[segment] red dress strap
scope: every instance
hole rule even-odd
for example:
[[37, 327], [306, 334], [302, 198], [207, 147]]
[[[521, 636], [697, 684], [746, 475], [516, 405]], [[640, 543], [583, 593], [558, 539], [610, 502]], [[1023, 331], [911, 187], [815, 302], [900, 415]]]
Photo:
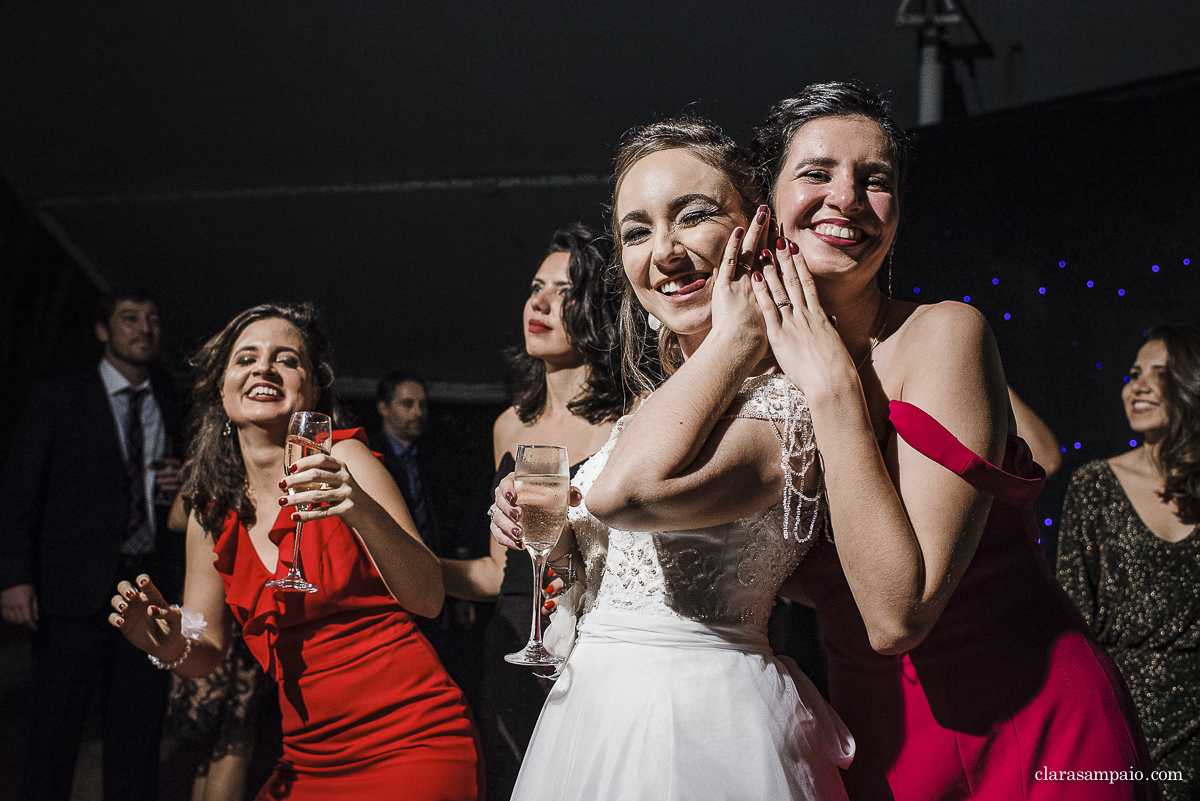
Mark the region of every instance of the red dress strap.
[[338, 429], [332, 431], [332, 440], [335, 443], [348, 439], [356, 439], [369, 447], [369, 441], [364, 428], [359, 427], [350, 429]]
[[1014, 505], [1029, 507], [1040, 493], [1045, 480], [1045, 473], [1032, 459], [1027, 445], [1020, 438], [1013, 436], [1009, 438], [1003, 469], [992, 464], [969, 449], [935, 419], [915, 405], [901, 401], [891, 401], [889, 405], [889, 417], [899, 436], [918, 452], [962, 477], [978, 489], [990, 492], [998, 499]]

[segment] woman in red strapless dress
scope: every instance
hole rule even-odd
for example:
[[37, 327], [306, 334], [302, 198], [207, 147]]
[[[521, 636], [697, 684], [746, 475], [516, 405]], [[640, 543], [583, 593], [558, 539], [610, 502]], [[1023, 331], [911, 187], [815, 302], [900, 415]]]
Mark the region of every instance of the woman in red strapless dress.
[[[182, 610], [167, 608], [148, 576], [119, 584], [111, 622], [155, 659], [185, 676], [202, 676], [218, 664], [227, 646], [228, 611], [240, 621], [248, 648], [278, 684], [283, 721], [284, 758], [257, 797], [261, 801], [374, 801], [378, 799], [473, 801], [483, 795], [477, 741], [463, 698], [409, 615], [436, 615], [443, 598], [438, 562], [419, 540], [398, 488], [367, 446], [362, 429], [334, 432], [331, 453], [305, 457], [285, 478], [283, 448], [291, 413], [304, 409], [332, 411], [327, 345], [311, 307], [263, 305], [243, 312], [202, 348], [195, 361], [197, 377], [193, 451], [185, 470], [185, 503], [190, 506], [185, 610], [202, 613], [208, 624], [202, 634], [185, 637]], [[305, 520], [299, 558], [305, 577], [319, 588], [312, 594], [264, 587], [291, 567], [296, 518]], [[315, 503], [318, 507], [303, 513], [295, 507]]]
[[898, 191], [904, 166], [905, 139], [882, 100], [855, 83], [812, 85], [774, 108], [755, 141], [761, 167], [769, 177], [781, 234], [772, 258], [754, 284], [774, 354], [790, 379], [807, 397], [824, 469], [832, 538], [813, 547], [794, 575], [800, 593], [816, 606], [828, 651], [830, 698], [855, 737], [858, 752], [845, 776], [847, 793], [856, 801], [957, 799], [1114, 801], [1157, 797], [1147, 751], [1126, 686], [1054, 579], [1038, 544], [1032, 506], [1044, 476], [1015, 432], [996, 345], [984, 318], [964, 303], [922, 305], [893, 301], [876, 278], [893, 245], [899, 219]]

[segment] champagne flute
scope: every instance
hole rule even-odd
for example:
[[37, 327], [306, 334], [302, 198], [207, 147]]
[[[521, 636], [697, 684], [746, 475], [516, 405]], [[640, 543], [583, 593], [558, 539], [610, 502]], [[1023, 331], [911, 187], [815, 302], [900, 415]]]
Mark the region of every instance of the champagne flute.
[[[332, 439], [331, 419], [327, 415], [315, 412], [301, 411], [294, 413], [291, 418], [285, 448], [285, 476], [289, 467], [299, 460], [317, 453], [329, 453]], [[306, 580], [300, 569], [300, 546], [303, 522], [297, 520], [294, 538], [294, 550], [293, 559], [287, 575], [280, 579], [268, 581], [265, 586], [270, 588], [309, 593], [317, 592], [318, 588]], [[325, 484], [311, 484], [288, 489], [290, 494], [316, 489], [325, 489]], [[311, 510], [311, 504], [297, 507], [302, 511]]]
[[516, 503], [521, 509], [525, 548], [533, 559], [534, 573], [533, 609], [530, 639], [524, 649], [504, 657], [507, 662], [522, 665], [557, 665], [564, 659], [547, 651], [542, 642], [540, 597], [545, 580], [546, 560], [557, 543], [566, 523], [569, 491], [569, 465], [566, 447], [561, 446], [519, 445], [517, 449], [515, 477]]

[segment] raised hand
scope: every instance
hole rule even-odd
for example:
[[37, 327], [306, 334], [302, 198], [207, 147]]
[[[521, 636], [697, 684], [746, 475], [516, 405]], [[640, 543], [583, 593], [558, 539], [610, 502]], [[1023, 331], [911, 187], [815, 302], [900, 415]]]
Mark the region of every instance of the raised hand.
[[766, 327], [766, 334], [777, 362], [794, 385], [812, 399], [817, 394], [831, 391], [849, 381], [857, 382], [855, 367], [843, 341], [821, 305], [813, 278], [796, 244], [780, 237], [773, 257], [765, 261], [761, 274], [754, 275], [753, 290]]
[[745, 347], [745, 356], [750, 363], [756, 363], [766, 355], [767, 343], [762, 317], [756, 306], [750, 275], [764, 252], [762, 245], [773, 226], [768, 206], [760, 206], [745, 230], [739, 226], [731, 233], [714, 280], [712, 296], [712, 323], [717, 342], [726, 343], [732, 339]]
[[329, 454], [317, 453], [296, 461], [288, 470], [288, 474], [279, 484], [281, 490], [295, 492], [279, 497], [280, 507], [308, 507], [308, 511], [301, 508], [292, 513], [292, 520], [304, 522], [331, 517], [341, 517], [353, 512], [356, 502], [363, 492], [354, 479], [344, 462]]
[[176, 636], [180, 630], [181, 612], [170, 607], [148, 575], [142, 574], [135, 579], [136, 587], [128, 581], [121, 581], [117, 587], [117, 595], [112, 596], [111, 603], [115, 611], [107, 618], [133, 645], [165, 662], [173, 660], [183, 651], [185, 644], [182, 637]]

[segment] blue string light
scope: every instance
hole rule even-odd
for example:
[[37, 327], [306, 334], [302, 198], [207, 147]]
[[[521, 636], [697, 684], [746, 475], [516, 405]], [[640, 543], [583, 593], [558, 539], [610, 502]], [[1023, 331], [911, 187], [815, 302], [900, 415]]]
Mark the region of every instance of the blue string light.
[[1067, 448], [1064, 446], [1060, 446], [1060, 452], [1064, 454], [1067, 452]]
[[1075, 443], [1074, 441], [1074, 449], [1077, 450], [1081, 449], [1082, 445], [1081, 446], [1081, 442], [1076, 441]]
[[994, 285], [998, 285], [999, 281], [999, 278], [993, 278], [992, 280], [992, 284]]
[[914, 287], [913, 290], [914, 294], [919, 294], [920, 292], [920, 288], [918, 287]]
[[1039, 287], [1038, 291], [1040, 295], [1045, 295], [1046, 291], [1045, 287]]
[[1127, 375], [1123, 377], [1123, 383], [1129, 383], [1130, 379], [1131, 378]]
[[1155, 273], [1159, 272], [1159, 268], [1160, 269], [1158, 265], [1153, 265], [1151, 269], [1153, 270], [1151, 271]]
[[1102, 369], [1103, 364], [1098, 362], [1096, 365], [1097, 370], [1098, 369]]
[[1125, 291], [1122, 287], [1120, 290], [1119, 288], [1117, 294], [1122, 297], [1125, 295]]
[[970, 296], [968, 295], [966, 296], [964, 296], [963, 300], [965, 303], [969, 303], [970, 301]]
[[1190, 260], [1189, 258], [1185, 258], [1184, 260], [1183, 258], [1183, 265], [1186, 266], [1190, 265]]
[[1131, 447], [1136, 447], [1138, 443], [1136, 439], [1130, 439], [1129, 443]]
[[1044, 521], [1044, 525], [1048, 527], [1052, 525], [1054, 521], [1050, 518], [1046, 518]]
[[1006, 312], [1004, 315], [1004, 319], [1006, 320], [1010, 320], [1011, 318], [1011, 314]]
[[1091, 279], [1086, 282], [1086, 287], [1090, 288], [1094, 287], [1094, 283]]
[[1058, 264], [1059, 268], [1065, 268], [1066, 264], [1066, 262], [1061, 260]]

